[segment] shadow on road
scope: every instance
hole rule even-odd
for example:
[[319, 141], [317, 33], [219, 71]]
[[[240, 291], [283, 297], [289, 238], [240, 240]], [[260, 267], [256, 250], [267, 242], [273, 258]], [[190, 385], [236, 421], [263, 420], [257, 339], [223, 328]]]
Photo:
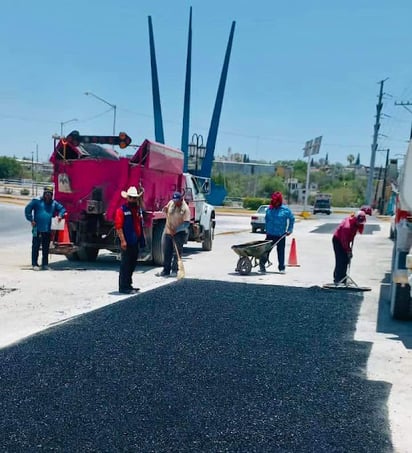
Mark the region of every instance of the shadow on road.
[[394, 335], [394, 340], [401, 341], [407, 349], [412, 349], [412, 320], [406, 321], [399, 321], [392, 318], [390, 314], [390, 281], [391, 275], [390, 273], [386, 273], [382, 281], [378, 303], [379, 302], [377, 322], [377, 332]]

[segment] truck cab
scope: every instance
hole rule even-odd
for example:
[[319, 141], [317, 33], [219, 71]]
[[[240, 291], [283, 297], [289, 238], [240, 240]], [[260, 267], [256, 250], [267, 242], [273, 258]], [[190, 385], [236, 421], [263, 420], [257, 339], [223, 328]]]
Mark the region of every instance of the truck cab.
[[189, 173], [184, 173], [185, 181], [184, 197], [186, 201], [191, 209], [193, 220], [189, 229], [188, 240], [193, 241], [202, 242], [202, 249], [209, 252], [212, 248], [212, 243], [214, 238], [215, 222], [215, 211], [213, 206], [207, 203], [206, 199], [206, 195], [210, 193], [210, 178], [196, 176]]
[[315, 215], [318, 213], [323, 213], [329, 215], [331, 214], [331, 196], [326, 194], [321, 194], [316, 196], [314, 203], [313, 210], [313, 214]]

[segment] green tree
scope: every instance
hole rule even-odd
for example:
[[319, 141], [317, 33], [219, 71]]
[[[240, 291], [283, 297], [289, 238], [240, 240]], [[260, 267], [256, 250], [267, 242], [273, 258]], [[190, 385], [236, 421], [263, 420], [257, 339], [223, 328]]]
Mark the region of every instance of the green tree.
[[349, 154], [347, 157], [347, 162], [348, 160], [349, 165], [352, 165], [355, 160], [355, 158], [353, 154]]
[[0, 179], [10, 179], [21, 178], [23, 174], [23, 170], [21, 165], [16, 159], [5, 156], [0, 156]]

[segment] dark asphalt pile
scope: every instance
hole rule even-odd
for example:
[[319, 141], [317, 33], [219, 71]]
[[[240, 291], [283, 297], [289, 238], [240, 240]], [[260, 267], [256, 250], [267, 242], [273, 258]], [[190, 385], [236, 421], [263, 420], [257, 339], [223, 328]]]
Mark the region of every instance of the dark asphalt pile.
[[124, 451], [159, 452], [388, 452], [392, 450], [385, 406], [390, 388], [388, 384], [366, 380], [364, 372], [370, 349], [370, 343], [356, 342], [352, 339], [362, 295], [312, 288], [301, 288], [192, 280], [182, 280], [80, 317], [30, 338], [19, 344], [0, 351], [0, 451], [24, 451], [109, 452]]

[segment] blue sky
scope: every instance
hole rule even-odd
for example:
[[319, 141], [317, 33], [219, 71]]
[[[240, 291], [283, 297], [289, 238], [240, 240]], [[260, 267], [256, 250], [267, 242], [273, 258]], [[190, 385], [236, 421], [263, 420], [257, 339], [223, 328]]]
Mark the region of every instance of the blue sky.
[[[65, 133], [75, 128], [83, 134], [112, 134], [113, 111], [105, 104], [83, 93], [89, 90], [117, 106], [117, 132], [126, 131], [135, 143], [154, 138], [147, 17], [151, 15], [153, 19], [166, 143], [180, 148], [189, 6], [193, 6], [193, 51], [191, 119], [190, 133], [207, 135], [231, 23], [237, 21], [215, 154], [224, 155], [230, 146], [232, 152], [247, 153], [251, 159], [277, 160], [302, 158], [305, 140], [324, 135], [319, 157], [329, 156], [329, 161], [346, 163], [347, 154], [360, 154], [362, 163], [369, 165], [374, 119], [380, 80], [387, 78], [383, 112], [390, 117], [382, 118], [380, 149], [391, 148], [390, 157], [405, 153], [412, 119], [412, 114], [402, 107], [393, 105], [395, 101], [412, 101], [412, 74], [410, 22], [412, 7], [410, 0], [315, 0], [309, 1], [245, 0], [151, 0], [59, 0], [3, 0], [0, 21], [0, 52], [3, 63], [0, 78], [0, 107], [1, 155], [29, 156], [38, 149], [39, 160], [47, 160], [52, 150], [52, 135], [60, 132], [60, 124], [76, 117], [79, 121], [64, 125]], [[376, 166], [383, 164], [386, 153], [377, 153]]]

